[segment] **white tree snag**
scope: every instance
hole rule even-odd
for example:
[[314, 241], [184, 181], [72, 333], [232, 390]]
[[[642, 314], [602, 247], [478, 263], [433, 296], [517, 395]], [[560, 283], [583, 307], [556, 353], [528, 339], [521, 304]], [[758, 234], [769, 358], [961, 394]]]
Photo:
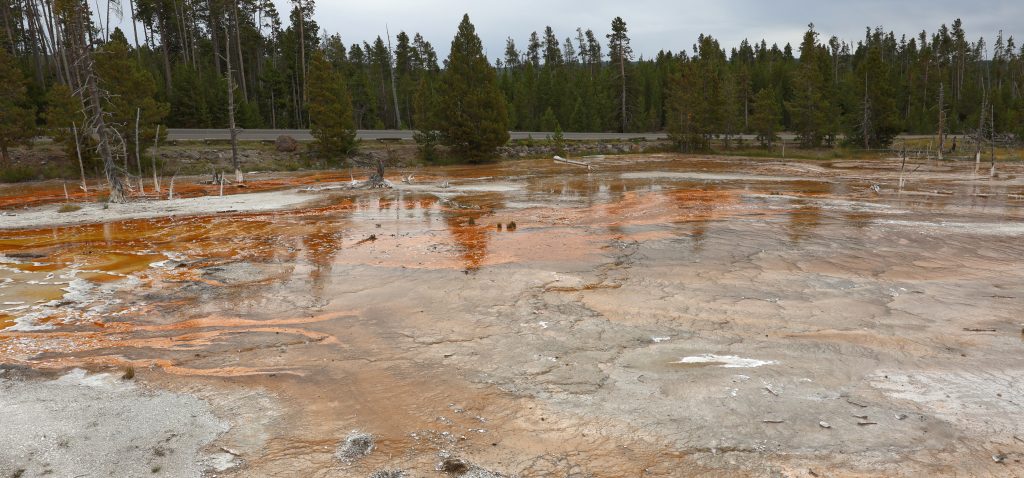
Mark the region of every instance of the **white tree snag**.
[[234, 93], [235, 87], [233, 82], [231, 56], [230, 35], [225, 25], [226, 44], [226, 56], [228, 91], [228, 110], [231, 146], [232, 150], [232, 165], [234, 169], [236, 183], [242, 184], [243, 180], [243, 176], [239, 165], [237, 137], [238, 131], [236, 126]]
[[141, 163], [140, 136], [140, 130], [141, 108], [137, 108], [137, 112], [135, 126], [135, 150], [140, 193], [145, 196], [144, 181], [144, 175]]
[[72, 130], [74, 137], [78, 162], [80, 168], [81, 182], [81, 187], [84, 192], [88, 193], [88, 189], [86, 179], [83, 160], [80, 145], [80, 139], [79, 139], [77, 126], [74, 122], [72, 125]]
[[155, 137], [154, 142], [154, 151], [151, 157], [154, 187], [157, 194], [161, 193], [161, 188], [158, 175], [157, 168], [157, 158], [159, 150], [159, 141], [161, 125], [157, 125]]

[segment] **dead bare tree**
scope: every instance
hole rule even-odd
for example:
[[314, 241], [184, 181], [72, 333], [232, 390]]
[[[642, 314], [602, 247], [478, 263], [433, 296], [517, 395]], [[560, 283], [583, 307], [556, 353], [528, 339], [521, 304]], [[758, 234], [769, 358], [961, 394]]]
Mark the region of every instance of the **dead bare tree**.
[[395, 110], [396, 128], [401, 130], [402, 128], [401, 114], [399, 108], [399, 103], [397, 95], [396, 76], [395, 72], [396, 66], [393, 61], [393, 56], [392, 51], [390, 34], [388, 26], [386, 24], [386, 32], [388, 39], [389, 67], [391, 78], [391, 87]]
[[982, 103], [979, 116], [979, 125], [975, 136], [976, 146], [976, 153], [975, 160], [976, 158], [974, 173], [976, 177], [979, 171], [985, 137], [985, 124], [986, 116], [985, 112], [987, 108], [987, 96], [983, 95]]
[[300, 69], [302, 76], [302, 101], [304, 105], [308, 101], [307, 88], [307, 80], [306, 57], [305, 47], [306, 39], [304, 29], [305, 20], [304, 9], [302, 0], [296, 0], [298, 13], [298, 21], [300, 56]]
[[245, 71], [244, 57], [241, 43], [239, 19], [238, 8], [238, 2], [230, 2], [233, 7], [232, 13], [232, 17], [236, 42], [236, 46], [238, 54], [239, 77], [243, 94], [243, 98], [247, 101], [249, 100], [247, 81]]
[[88, 189], [87, 185], [86, 178], [80, 144], [80, 139], [78, 133], [77, 124], [73, 122], [72, 126], [72, 130], [74, 138], [76, 149], [78, 164], [80, 168], [81, 180], [82, 184], [81, 185], [82, 190], [87, 193]]
[[175, 181], [177, 174], [177, 170], [172, 176], [170, 180], [169, 187], [168, 200], [173, 200], [174, 198], [174, 187]]
[[158, 176], [157, 167], [157, 158], [159, 150], [160, 126], [161, 125], [157, 125], [156, 132], [154, 140], [154, 151], [151, 156], [151, 160], [153, 173], [153, 177], [154, 187], [157, 194], [161, 193], [161, 188]]
[[65, 43], [76, 53], [71, 57], [76, 58], [75, 65], [84, 84], [76, 93], [82, 100], [87, 119], [85, 130], [96, 134], [97, 148], [104, 165], [104, 173], [110, 188], [109, 201], [113, 203], [125, 203], [127, 199], [122, 174], [115, 162], [114, 153], [111, 143], [115, 131], [107, 126], [104, 107], [106, 92], [101, 89], [95, 71], [94, 53], [87, 41], [87, 32], [92, 27], [82, 4], [71, 6], [68, 13], [68, 24], [65, 30]]
[[228, 104], [229, 128], [232, 153], [232, 165], [234, 169], [236, 183], [242, 184], [244, 178], [239, 165], [237, 137], [238, 131], [236, 126], [235, 115], [234, 87], [231, 57], [230, 35], [225, 25], [225, 37], [227, 45], [225, 50], [226, 54], [225, 58], [227, 70], [228, 98]]
[[938, 159], [942, 161], [944, 152], [945, 117], [944, 98], [944, 84], [940, 83], [938, 109], [939, 109], [938, 132]]
[[144, 175], [141, 163], [141, 156], [139, 136], [140, 130], [141, 108], [137, 108], [137, 113], [135, 125], [135, 153], [138, 173], [139, 189], [141, 194], [145, 195], [144, 182]]
[[907, 160], [907, 154], [906, 145], [904, 144], [902, 148], [901, 157], [902, 161], [901, 162], [900, 174], [898, 186], [898, 190], [901, 194], [905, 185], [905, 176], [904, 178], [906, 164]]
[[[990, 177], [994, 178], [997, 176], [996, 165], [995, 142], [996, 142], [995, 133], [994, 110], [994, 106], [990, 105], [991, 125], [991, 139], [990, 146], [991, 166]], [[980, 114], [984, 116], [984, 111]]]

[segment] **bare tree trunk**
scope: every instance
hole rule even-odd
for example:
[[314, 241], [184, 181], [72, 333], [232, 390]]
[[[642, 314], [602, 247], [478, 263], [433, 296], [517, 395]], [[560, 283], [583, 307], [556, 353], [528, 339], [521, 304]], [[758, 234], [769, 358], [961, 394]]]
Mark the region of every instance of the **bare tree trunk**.
[[144, 184], [143, 180], [144, 176], [143, 170], [141, 164], [140, 137], [140, 130], [141, 108], [137, 108], [137, 113], [135, 125], [135, 153], [139, 179], [140, 194], [145, 195]]
[[[990, 106], [991, 122], [992, 126], [991, 139], [990, 152], [991, 162], [991, 166], [990, 177], [996, 177], [997, 173], [996, 168], [995, 141], [994, 106]], [[984, 111], [980, 114], [984, 115]]]
[[209, 20], [209, 24], [210, 36], [212, 41], [213, 51], [216, 52], [213, 56], [216, 74], [221, 76], [222, 72], [219, 52], [221, 51], [219, 35], [219, 23], [216, 18], [212, 0], [208, 0], [207, 5], [210, 17]]
[[235, 117], [234, 84], [233, 79], [231, 57], [230, 36], [227, 28], [225, 25], [225, 32], [227, 43], [225, 51], [226, 55], [225, 57], [227, 69], [228, 97], [228, 111], [230, 134], [232, 153], [232, 164], [235, 173], [236, 183], [241, 183], [243, 178], [238, 159], [237, 131]]
[[627, 111], [626, 88], [625, 59], [625, 54], [620, 51], [619, 60], [621, 83], [621, 122], [622, 120], [621, 132], [625, 133], [627, 129]]
[[395, 111], [396, 127], [398, 129], [402, 129], [402, 121], [399, 106], [399, 101], [397, 97], [396, 75], [395, 71], [397, 66], [392, 63], [394, 59], [392, 52], [389, 28], [386, 25], [386, 33], [388, 37], [389, 68], [391, 76], [391, 87]]
[[161, 189], [157, 169], [157, 156], [159, 151], [160, 125], [157, 125], [155, 137], [154, 142], [154, 151], [151, 157], [151, 161], [153, 176], [154, 187], [157, 194], [161, 193]]
[[[110, 27], [111, 5], [111, 0], [106, 0], [106, 19], [104, 27], [104, 38], [106, 42], [109, 42]], [[97, 10], [99, 10], [99, 6], [97, 4]]]
[[977, 175], [980, 167], [980, 162], [983, 148], [985, 120], [985, 112], [987, 108], [987, 99], [983, 96], [982, 104], [979, 116], [979, 124], [976, 139], [976, 161], [974, 174]]
[[945, 128], [944, 92], [944, 84], [940, 83], [938, 109], [939, 107], [938, 144], [938, 159], [942, 161], [944, 152]]
[[133, 29], [134, 40], [136, 51], [137, 61], [141, 64], [141, 53], [139, 41], [138, 36], [136, 15], [135, 0], [129, 0], [132, 25]]
[[43, 64], [41, 65], [44, 70], [49, 68], [51, 57], [56, 55], [56, 46], [52, 44], [45, 28], [43, 19], [40, 18], [40, 15], [44, 15], [45, 11], [42, 6], [43, 1], [41, 0], [39, 6], [36, 5], [36, 0], [29, 0], [26, 5], [31, 11], [29, 19], [34, 25], [42, 50], [42, 56]]
[[175, 21], [179, 36], [182, 43], [181, 54], [182, 52], [182, 59], [185, 64], [189, 63], [189, 58], [188, 37], [186, 31], [186, 26], [184, 20], [184, 4], [180, 10], [178, 0], [173, 0], [173, 6], [175, 14]]
[[901, 155], [902, 159], [899, 181], [898, 186], [898, 191], [902, 192], [905, 184], [905, 180], [904, 175], [906, 165], [907, 157], [906, 145], [904, 144]]
[[81, 178], [82, 184], [81, 186], [83, 191], [87, 193], [88, 190], [85, 173], [83, 160], [81, 152], [79, 135], [78, 134], [77, 126], [74, 122], [72, 130], [74, 137], [78, 162], [80, 169]]
[[276, 116], [276, 102], [275, 95], [273, 87], [270, 88], [271, 124], [271, 129], [277, 129]]
[[11, 20], [10, 2], [4, 1], [0, 3], [0, 13], [3, 17], [3, 21], [9, 50], [12, 56], [16, 54], [14, 35]]
[[[301, 62], [301, 76], [302, 74], [301, 88], [302, 106], [304, 106], [308, 100], [307, 91], [307, 80], [306, 67], [305, 46], [304, 23], [304, 12], [302, 0], [297, 0], [298, 7], [299, 31], [300, 58]], [[302, 107], [297, 109], [301, 111]], [[301, 113], [300, 115], [300, 124], [301, 122]]]
[[169, 38], [168, 29], [165, 18], [161, 22], [161, 47], [164, 66], [165, 80], [167, 95], [169, 97], [173, 96], [173, 88], [171, 64], [170, 62], [168, 42]]
[[66, 71], [66, 64], [60, 60], [63, 53], [60, 37], [58, 36], [51, 9], [48, 1], [44, 0], [40, 2], [42, 13], [48, 36], [52, 45], [53, 53], [53, 61], [59, 81], [66, 82], [65, 84], [70, 85], [69, 78]]
[[232, 2], [233, 8], [234, 29], [238, 56], [239, 76], [243, 94], [243, 98], [248, 102], [249, 97], [248, 93], [247, 82], [245, 74], [243, 51], [241, 44], [239, 19], [238, 12], [238, 2]]
[[[123, 203], [127, 201], [123, 182], [115, 164], [103, 111], [100, 91], [94, 74], [88, 73], [87, 82], [89, 94], [89, 100], [93, 109], [95, 129], [98, 136], [98, 148], [104, 164], [104, 172], [110, 187], [109, 202], [114, 203]], [[90, 61], [90, 72], [92, 62]]]
[[26, 1], [22, 8], [25, 15], [28, 26], [29, 41], [30, 43], [34, 61], [33, 65], [37, 84], [43, 84], [44, 80], [42, 59], [39, 49], [39, 41], [38, 36], [33, 19], [34, 15], [33, 13], [34, 9], [30, 3]]

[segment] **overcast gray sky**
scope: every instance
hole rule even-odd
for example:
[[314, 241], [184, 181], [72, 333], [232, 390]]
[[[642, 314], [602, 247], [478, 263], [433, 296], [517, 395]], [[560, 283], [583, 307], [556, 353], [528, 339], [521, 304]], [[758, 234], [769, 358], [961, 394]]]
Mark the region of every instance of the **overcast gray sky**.
[[[1024, 0], [913, 0], [891, 1], [726, 0], [708, 1], [656, 0], [608, 1], [517, 0], [500, 2], [474, 0], [368, 0], [352, 1], [320, 0], [317, 4], [316, 20], [327, 32], [340, 34], [345, 43], [371, 41], [378, 35], [384, 37], [385, 23], [389, 25], [393, 36], [399, 30], [422, 33], [435, 47], [442, 58], [446, 55], [462, 14], [468, 12], [491, 58], [502, 56], [506, 37], [511, 36], [521, 48], [532, 31], [541, 32], [546, 25], [552, 26], [559, 38], [574, 36], [576, 27], [590, 28], [603, 39], [614, 16], [622, 16], [627, 23], [635, 52], [649, 58], [662, 49], [677, 51], [690, 48], [701, 32], [715, 36], [728, 50], [745, 38], [783, 45], [789, 41], [796, 48], [808, 23], [813, 22], [825, 39], [834, 34], [853, 44], [864, 37], [864, 27], [881, 25], [897, 34], [915, 34], [923, 29], [933, 32], [942, 24], [961, 18], [971, 41], [983, 35], [991, 46], [998, 31], [1024, 40]], [[290, 9], [288, 0], [275, 0], [284, 18]]]

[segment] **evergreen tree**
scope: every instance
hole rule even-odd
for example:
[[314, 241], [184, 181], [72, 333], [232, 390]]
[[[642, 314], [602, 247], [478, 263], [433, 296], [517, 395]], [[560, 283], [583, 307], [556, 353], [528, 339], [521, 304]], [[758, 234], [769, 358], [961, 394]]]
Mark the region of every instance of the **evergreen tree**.
[[695, 48], [695, 57], [685, 62], [678, 75], [671, 82], [669, 88], [669, 101], [667, 106], [669, 118], [668, 126], [670, 135], [683, 151], [705, 150], [710, 148], [712, 136], [719, 133], [731, 133], [735, 131], [737, 121], [734, 114], [735, 102], [727, 97], [735, 93], [726, 87], [730, 80], [726, 68], [724, 53], [716, 40], [709, 36], [701, 35]]
[[774, 141], [777, 139], [777, 133], [781, 128], [781, 106], [777, 94], [773, 88], [764, 88], [755, 95], [752, 107], [752, 114], [750, 118], [750, 129], [757, 134], [757, 138], [761, 145], [771, 149]]
[[336, 159], [350, 154], [356, 149], [356, 133], [353, 117], [352, 100], [343, 76], [332, 67], [322, 52], [316, 50], [311, 57], [309, 76], [309, 115], [311, 132], [315, 139], [315, 147], [318, 155], [323, 159]]
[[136, 157], [135, 138], [135, 126], [138, 119], [141, 144], [151, 144], [155, 137], [157, 125], [162, 123], [170, 111], [170, 105], [157, 100], [156, 96], [158, 88], [157, 83], [151, 73], [140, 66], [132, 53], [125, 37], [119, 29], [115, 29], [110, 42], [104, 45], [101, 55], [97, 55], [96, 68], [100, 86], [110, 94], [109, 107], [110, 121], [108, 125], [119, 132], [125, 143], [126, 154], [132, 165], [141, 165]]
[[[1001, 35], [972, 41], [963, 21], [956, 20], [935, 30], [900, 36], [880, 29], [870, 30], [865, 41], [852, 46], [833, 36], [820, 45], [816, 30], [809, 28], [796, 54], [790, 44], [742, 41], [723, 60], [702, 34], [695, 51], [661, 52], [648, 59], [633, 57], [625, 21], [614, 19], [605, 52], [599, 35], [582, 26], [569, 41], [560, 41], [549, 26], [519, 45], [510, 39], [503, 54], [496, 84], [506, 102], [506, 123], [518, 130], [538, 130], [549, 108], [555, 120], [568, 131], [601, 131], [678, 130], [691, 148], [706, 147], [711, 137], [750, 129], [755, 97], [766, 89], [773, 91], [780, 109], [782, 128], [798, 133], [805, 147], [831, 146], [840, 130], [854, 147], [883, 147], [895, 133], [935, 134], [940, 110], [945, 113], [944, 132], [955, 134], [972, 133], [982, 122], [985, 103], [993, 108], [996, 133], [1024, 132], [1024, 55], [1014, 38]], [[30, 78], [28, 98], [0, 112], [9, 124], [12, 117], [43, 106], [43, 94], [59, 83], [76, 92], [87, 91], [77, 61], [96, 52], [101, 87], [112, 94], [99, 105], [111, 110], [117, 135], [132, 143], [136, 108], [143, 104], [143, 142], [151, 140], [161, 103], [171, 103], [170, 127], [221, 128], [227, 123], [225, 53], [230, 48], [235, 82], [240, 86], [235, 118], [242, 127], [302, 128], [309, 124], [309, 60], [321, 50], [334, 70], [343, 75], [352, 97], [354, 123], [359, 129], [409, 125], [422, 131], [437, 131], [416, 123], [422, 79], [437, 96], [429, 104], [440, 104], [442, 69], [431, 45], [418, 34], [398, 33], [393, 54], [388, 43], [372, 37], [345, 45], [337, 34], [324, 37], [315, 21], [315, 3], [311, 0], [292, 1], [284, 19], [271, 1], [134, 0], [132, 25], [141, 25], [139, 40], [130, 43], [121, 32], [96, 23], [105, 15], [90, 15], [87, 2], [64, 0], [57, 2], [11, 2], [6, 9], [0, 4], [0, 45], [15, 58], [7, 70], [23, 68]], [[20, 96], [20, 86], [2, 94]], [[680, 82], [697, 91], [679, 91]], [[944, 88], [943, 104], [939, 106], [939, 87]]]
[[559, 122], [552, 109], [553, 108], [548, 107], [545, 111], [540, 120], [540, 131], [547, 132], [552, 132], [559, 126]]
[[827, 95], [827, 83], [822, 71], [821, 55], [825, 51], [818, 43], [818, 34], [811, 23], [801, 44], [799, 69], [794, 80], [794, 98], [787, 105], [791, 113], [792, 121], [791, 127], [797, 134], [803, 147], [818, 147], [822, 145], [831, 123], [830, 115], [835, 113]]
[[851, 101], [855, 104], [849, 110], [855, 113], [847, 116], [847, 141], [851, 144], [867, 148], [888, 148], [892, 141], [900, 131], [900, 127], [893, 89], [891, 85], [892, 80], [889, 66], [882, 60], [883, 36], [881, 29], [869, 32], [864, 45], [865, 57], [855, 70], [851, 79], [852, 87], [846, 89], [851, 93]]
[[436, 148], [441, 141], [441, 135], [438, 130], [439, 122], [436, 115], [440, 109], [436, 78], [432, 75], [425, 75], [419, 82], [415, 96], [415, 103], [416, 115], [414, 119], [417, 129], [414, 135], [414, 140], [419, 146], [421, 158], [428, 162], [433, 162], [439, 159]]
[[621, 127], [620, 132], [626, 132], [629, 122], [628, 114], [627, 83], [627, 66], [632, 59], [632, 50], [627, 32], [627, 25], [621, 17], [616, 17], [611, 24], [612, 33], [606, 35], [609, 42], [609, 57], [612, 65], [617, 72], [619, 105], [618, 115]]
[[64, 144], [66, 157], [70, 161], [77, 161], [76, 140], [73, 128], [81, 136], [85, 118], [82, 109], [81, 99], [74, 95], [66, 85], [56, 84], [47, 92], [45, 109], [42, 115], [47, 132], [56, 143]]
[[16, 145], [30, 145], [32, 138], [36, 135], [35, 116], [35, 110], [30, 106], [27, 91], [26, 80], [18, 66], [15, 58], [8, 54], [6, 48], [0, 48], [0, 85], [4, 85], [0, 92], [0, 163], [10, 163], [9, 147]]
[[509, 139], [507, 114], [505, 100], [498, 87], [496, 73], [484, 55], [482, 44], [468, 15], [464, 15], [453, 41], [442, 80], [440, 101], [441, 115], [445, 122], [440, 129], [444, 136], [444, 140], [454, 153], [472, 161], [484, 159], [493, 155], [497, 147], [505, 144]]

